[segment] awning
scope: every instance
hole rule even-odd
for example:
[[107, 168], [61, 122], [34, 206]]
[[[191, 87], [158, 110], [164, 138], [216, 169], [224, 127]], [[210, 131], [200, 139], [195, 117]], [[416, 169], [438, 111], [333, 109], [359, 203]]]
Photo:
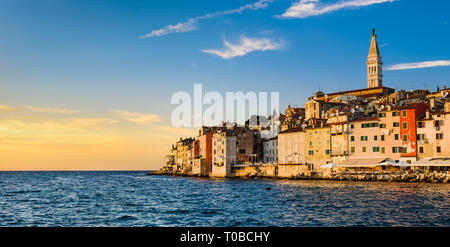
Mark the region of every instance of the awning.
[[348, 159], [344, 160], [341, 164], [338, 165], [338, 167], [345, 167], [349, 168], [353, 167], [357, 168], [358, 167], [375, 167], [381, 165], [379, 164], [387, 160], [387, 158], [362, 158], [360, 159]]
[[389, 160], [384, 162], [383, 162], [377, 165], [379, 165], [379, 166], [383, 165], [388, 166], [388, 165], [392, 166], [403, 167], [408, 167], [412, 166], [408, 163], [404, 161], [394, 162], [396, 161]]
[[322, 165], [321, 168], [333, 168], [337, 166], [336, 164], [332, 163], [327, 163], [329, 164]]
[[434, 158], [426, 159], [414, 162], [409, 166], [446, 166], [450, 166], [450, 158], [444, 157], [442, 158]]

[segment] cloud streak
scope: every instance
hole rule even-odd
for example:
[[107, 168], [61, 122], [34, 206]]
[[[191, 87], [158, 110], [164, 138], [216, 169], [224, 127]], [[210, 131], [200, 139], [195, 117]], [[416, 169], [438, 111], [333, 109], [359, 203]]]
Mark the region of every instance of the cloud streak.
[[413, 69], [428, 68], [435, 67], [450, 66], [450, 60], [439, 60], [437, 61], [429, 61], [410, 63], [406, 63], [391, 65], [384, 69], [386, 70], [400, 70]]
[[238, 8], [224, 11], [219, 11], [196, 17], [188, 19], [187, 21], [178, 23], [173, 25], [168, 25], [160, 29], [154, 30], [140, 37], [142, 39], [153, 37], [162, 36], [167, 35], [173, 33], [179, 33], [192, 31], [198, 29], [198, 22], [201, 20], [216, 18], [222, 16], [233, 14], [240, 14], [244, 11], [251, 10], [255, 11], [267, 7], [270, 2], [275, 0], [260, 0], [254, 3], [245, 5]]
[[6, 105], [0, 105], [0, 111], [11, 111], [15, 109]]
[[346, 8], [351, 8], [367, 6], [375, 4], [379, 4], [389, 2], [393, 2], [397, 0], [354, 0], [340, 1], [330, 4], [325, 4], [320, 2], [320, 0], [300, 0], [294, 3], [279, 17], [284, 18], [304, 18], [321, 15], [331, 12], [337, 11]]
[[41, 108], [37, 107], [27, 106], [26, 108], [32, 111], [41, 112], [59, 113], [67, 114], [78, 113], [81, 111], [75, 110], [66, 109], [60, 108], [49, 108], [45, 107]]
[[202, 52], [216, 55], [224, 59], [228, 59], [233, 58], [239, 56], [243, 56], [251, 52], [256, 51], [278, 50], [282, 48], [282, 43], [278, 42], [272, 41], [266, 38], [249, 38], [242, 36], [238, 44], [232, 44], [225, 40], [224, 39], [224, 44], [226, 48], [223, 50], [218, 50], [206, 49], [202, 50]]
[[118, 110], [115, 111], [115, 116], [127, 121], [132, 122], [139, 124], [145, 124], [157, 122], [161, 122], [162, 120], [160, 116], [158, 115], [148, 114], [136, 112], [133, 112]]

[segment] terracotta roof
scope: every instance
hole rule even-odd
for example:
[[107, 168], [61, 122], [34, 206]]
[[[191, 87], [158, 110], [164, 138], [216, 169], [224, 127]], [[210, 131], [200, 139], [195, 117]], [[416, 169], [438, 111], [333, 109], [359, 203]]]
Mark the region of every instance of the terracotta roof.
[[385, 89], [385, 88], [387, 89], [394, 90], [394, 89], [387, 87], [382, 86], [380, 87], [368, 88], [352, 90], [339, 92], [331, 93], [327, 94], [328, 96], [333, 95], [342, 95], [348, 93], [361, 92], [373, 90], [378, 89]]
[[349, 121], [352, 122], [357, 122], [370, 121], [374, 121], [380, 119], [377, 117], [362, 117], [364, 118], [359, 118]]
[[297, 127], [289, 129], [279, 132], [279, 134], [291, 133], [296, 132], [302, 132], [305, 130], [301, 127]]

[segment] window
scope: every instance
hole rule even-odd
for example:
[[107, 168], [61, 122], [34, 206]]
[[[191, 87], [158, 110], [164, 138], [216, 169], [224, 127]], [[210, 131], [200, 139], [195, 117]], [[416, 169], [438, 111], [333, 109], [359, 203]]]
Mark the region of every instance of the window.
[[328, 155], [330, 154], [330, 150], [328, 148], [326, 151], [325, 149], [325, 154]]
[[393, 127], [399, 127], [400, 126], [399, 122], [394, 122], [393, 125]]
[[443, 133], [436, 133], [436, 139], [438, 140], [443, 139]]
[[385, 147], [381, 147], [381, 153], [385, 153]]
[[401, 153], [403, 148], [401, 147], [392, 147], [392, 153]]
[[386, 113], [380, 113], [378, 114], [379, 118], [381, 118], [386, 117]]
[[363, 123], [365, 124], [361, 124], [361, 128], [365, 128], [378, 127], [378, 123]]
[[406, 117], [407, 116], [407, 112], [408, 111], [404, 110], [402, 112], [402, 117]]
[[380, 150], [380, 148], [378, 147], [373, 147], [373, 152], [379, 152]]
[[362, 152], [366, 152], [366, 147], [362, 147]]
[[417, 134], [417, 140], [425, 140], [425, 134]]
[[376, 135], [374, 137], [374, 141], [377, 141], [378, 139]]
[[350, 127], [352, 129], [354, 129], [354, 124], [351, 124]]
[[425, 122], [418, 122], [418, 128], [425, 128]]
[[399, 140], [399, 134], [395, 134], [394, 137], [395, 140]]
[[402, 122], [402, 127], [403, 129], [407, 129], [407, 124], [405, 121], [403, 124]]
[[395, 116], [399, 116], [399, 112], [392, 112], [392, 116], [395, 117]]
[[355, 151], [355, 147], [351, 147], [351, 153], [354, 153]]
[[439, 146], [437, 146], [437, 153], [441, 153], [441, 147]]
[[382, 128], [386, 128], [386, 124], [380, 124], [379, 127]]
[[355, 140], [354, 136], [351, 136], [350, 138], [352, 142]]
[[385, 136], [383, 135], [381, 135], [381, 141], [384, 141], [385, 140]]
[[314, 153], [314, 151], [313, 150], [309, 150], [308, 153], [308, 155], [313, 155]]
[[404, 142], [408, 141], [408, 136], [407, 135], [403, 135], [403, 141], [406, 141]]
[[421, 146], [419, 148], [419, 153], [424, 153], [424, 148], [425, 147]]
[[367, 141], [368, 139], [368, 137], [366, 136], [361, 136], [361, 141]]

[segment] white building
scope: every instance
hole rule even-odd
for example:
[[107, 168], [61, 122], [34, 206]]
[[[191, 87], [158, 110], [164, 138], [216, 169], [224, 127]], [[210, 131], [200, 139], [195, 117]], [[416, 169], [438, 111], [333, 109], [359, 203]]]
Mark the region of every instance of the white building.
[[264, 163], [278, 163], [278, 138], [276, 137], [272, 137], [274, 138], [267, 139], [263, 141], [263, 159]]
[[212, 171], [211, 176], [216, 177], [225, 177], [230, 176], [232, 172], [232, 168], [236, 163], [237, 155], [236, 136], [229, 134], [226, 132], [219, 131], [219, 132], [214, 134], [212, 140]]

